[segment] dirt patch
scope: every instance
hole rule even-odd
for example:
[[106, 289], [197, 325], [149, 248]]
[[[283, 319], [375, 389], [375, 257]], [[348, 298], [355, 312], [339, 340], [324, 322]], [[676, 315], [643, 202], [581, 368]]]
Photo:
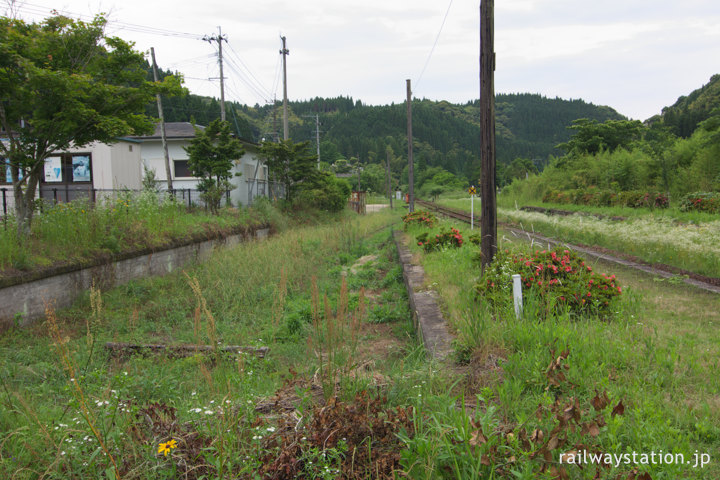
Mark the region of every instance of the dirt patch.
[[385, 359], [390, 357], [402, 350], [402, 342], [393, 334], [393, 324], [374, 324], [362, 323], [356, 354], [357, 361], [373, 361]]
[[503, 382], [503, 374], [502, 363], [509, 357], [509, 352], [501, 347], [487, 347], [485, 348], [479, 348], [474, 351], [468, 364], [464, 365], [456, 365], [452, 370], [457, 374], [463, 376], [463, 380], [458, 384], [458, 388], [462, 390], [466, 398], [473, 398], [485, 388], [492, 388]]
[[349, 271], [353, 274], [357, 274], [359, 269], [366, 264], [377, 260], [378, 256], [377, 254], [369, 254], [371, 255], [366, 255], [360, 258], [350, 267]]

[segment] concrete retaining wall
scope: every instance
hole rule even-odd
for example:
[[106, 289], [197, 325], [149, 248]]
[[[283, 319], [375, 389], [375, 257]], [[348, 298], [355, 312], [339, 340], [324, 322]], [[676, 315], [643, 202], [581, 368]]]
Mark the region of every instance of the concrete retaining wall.
[[[246, 239], [241, 233], [220, 239], [209, 240], [120, 260], [114, 261], [13, 285], [0, 289], [0, 324], [12, 324], [17, 321], [23, 327], [44, 316], [46, 304], [52, 304], [55, 309], [69, 306], [82, 294], [93, 285], [103, 291], [137, 278], [167, 274], [191, 262], [205, 259], [216, 249], [234, 246]], [[266, 238], [270, 229], [262, 229], [255, 232], [254, 238]]]
[[401, 232], [395, 230], [393, 234], [403, 270], [403, 277], [407, 290], [411, 309], [415, 326], [429, 355], [434, 358], [444, 360], [452, 351], [452, 336], [449, 332], [447, 324], [437, 303], [436, 293], [431, 290], [422, 291], [424, 280], [424, 269], [419, 265], [412, 264], [412, 255], [408, 248], [404, 245]]

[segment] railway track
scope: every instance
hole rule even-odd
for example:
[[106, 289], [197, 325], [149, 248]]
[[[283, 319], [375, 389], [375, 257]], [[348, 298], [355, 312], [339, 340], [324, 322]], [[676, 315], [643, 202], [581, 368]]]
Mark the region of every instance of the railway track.
[[[510, 224], [498, 222], [499, 226], [516, 237], [526, 239], [532, 243], [539, 243], [550, 248], [556, 245], [562, 245], [570, 248], [586, 256], [600, 260], [621, 265], [645, 272], [655, 276], [666, 278], [678, 278], [677, 269], [664, 265], [653, 265], [634, 260], [623, 258], [619, 254], [603, 251], [590, 247], [575, 245], [552, 238], [533, 232], [529, 232]], [[714, 293], [720, 293], [720, 279], [702, 276], [688, 271], [683, 271], [679, 274], [688, 278], [683, 278], [683, 283]], [[471, 220], [470, 216], [467, 212], [447, 207], [431, 202], [415, 199], [416, 204], [445, 216], [470, 224]], [[479, 227], [479, 217], [475, 217], [474, 223]]]

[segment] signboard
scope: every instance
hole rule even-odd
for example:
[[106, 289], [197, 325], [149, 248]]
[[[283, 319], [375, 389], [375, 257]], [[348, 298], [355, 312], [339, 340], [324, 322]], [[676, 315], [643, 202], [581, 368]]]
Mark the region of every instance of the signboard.
[[471, 186], [469, 189], [469, 194], [472, 195], [476, 195], [476, 190], [475, 186]]
[[91, 180], [90, 175], [90, 156], [72, 156], [73, 182], [88, 182]]
[[[0, 161], [4, 164], [0, 164], [0, 172], [2, 172], [2, 168], [4, 168], [5, 174], [5, 182], [11, 185], [12, 181], [12, 173], [11, 168], [9, 162], [9, 158], [4, 160], [0, 159]], [[23, 171], [20, 169], [18, 172], [18, 179], [22, 181], [23, 175]]]
[[44, 171], [44, 182], [62, 182], [62, 166], [61, 157], [49, 157], [45, 160]]

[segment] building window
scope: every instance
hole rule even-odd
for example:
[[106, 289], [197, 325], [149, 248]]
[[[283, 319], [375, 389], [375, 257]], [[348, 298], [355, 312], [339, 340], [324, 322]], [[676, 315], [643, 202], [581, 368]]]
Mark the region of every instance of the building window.
[[189, 168], [189, 160], [174, 160], [174, 166], [175, 178], [188, 177], [193, 177], [192, 173]]

